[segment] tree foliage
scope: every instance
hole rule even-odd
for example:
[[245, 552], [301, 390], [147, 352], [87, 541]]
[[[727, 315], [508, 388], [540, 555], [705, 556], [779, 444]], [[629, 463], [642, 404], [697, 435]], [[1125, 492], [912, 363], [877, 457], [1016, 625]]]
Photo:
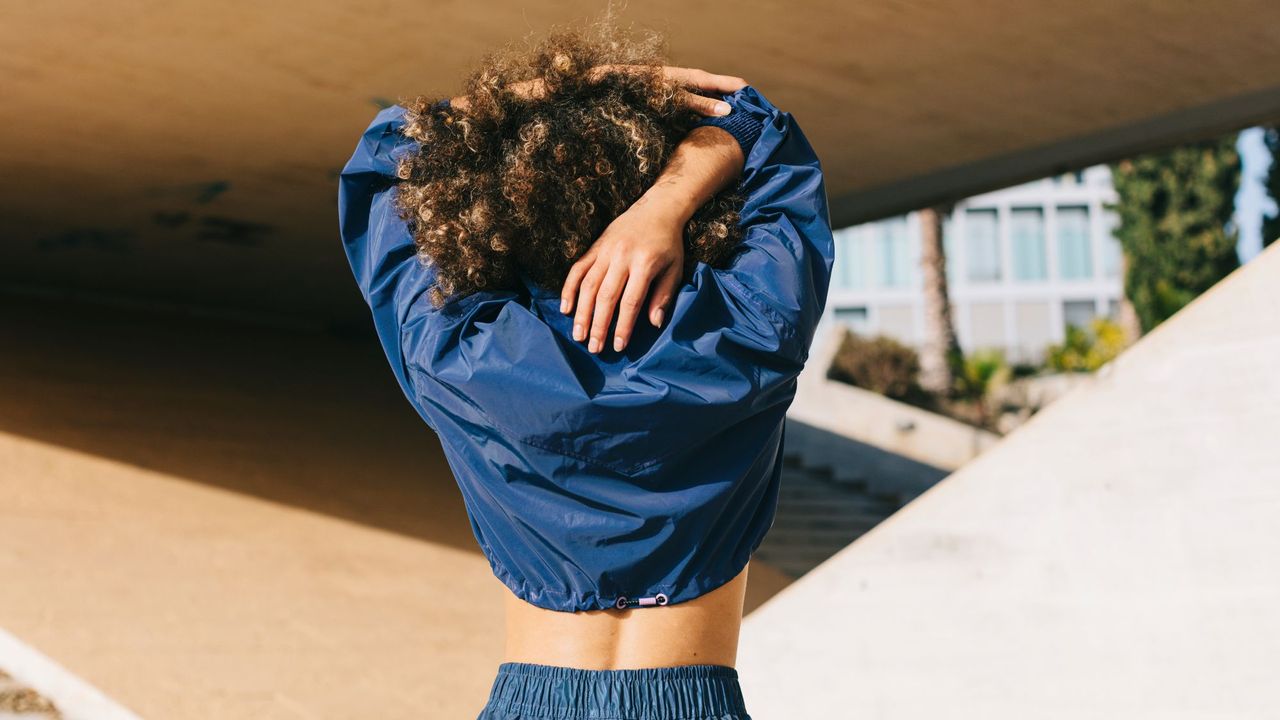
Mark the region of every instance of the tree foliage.
[[1116, 235], [1126, 255], [1125, 292], [1136, 310], [1144, 332], [1152, 329], [1239, 266], [1236, 229], [1226, 227], [1234, 211], [1234, 197], [1240, 184], [1240, 160], [1235, 147], [1235, 133], [1217, 139], [1192, 144], [1115, 163], [1112, 167], [1113, 181], [1119, 199], [1114, 208], [1120, 217]]
[[1264, 247], [1276, 240], [1280, 235], [1280, 126], [1272, 126], [1264, 129], [1264, 142], [1271, 156], [1271, 161], [1265, 183], [1267, 192], [1270, 197], [1276, 204], [1276, 212], [1269, 216], [1264, 216], [1262, 227], [1262, 242]]

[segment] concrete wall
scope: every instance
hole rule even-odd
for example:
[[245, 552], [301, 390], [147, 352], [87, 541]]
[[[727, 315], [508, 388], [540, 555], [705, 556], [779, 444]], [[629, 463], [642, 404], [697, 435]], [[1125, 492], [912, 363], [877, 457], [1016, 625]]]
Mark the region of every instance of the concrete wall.
[[1280, 415], [1280, 248], [1274, 246], [1141, 341], [1093, 382], [1082, 386], [761, 607], [745, 624], [738, 666], [753, 718], [913, 718], [1274, 718], [1280, 705], [1280, 521], [1280, 462], [1274, 438]]
[[[960, 467], [994, 444], [998, 436], [970, 425], [827, 377], [827, 373], [845, 331], [843, 324], [828, 315], [818, 328], [806, 368], [799, 378], [797, 395], [787, 415], [801, 431], [787, 437], [788, 447], [803, 454], [808, 465], [831, 465], [842, 480], [860, 480], [863, 473], [841, 456], [848, 450], [844, 439], [850, 439], [907, 459], [950, 471]], [[807, 432], [805, 427], [826, 432], [820, 433]]]

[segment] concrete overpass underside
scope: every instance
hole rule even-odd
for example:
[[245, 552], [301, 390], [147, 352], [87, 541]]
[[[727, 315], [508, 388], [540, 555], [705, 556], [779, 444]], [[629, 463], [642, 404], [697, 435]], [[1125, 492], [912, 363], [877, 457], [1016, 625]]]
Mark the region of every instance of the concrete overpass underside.
[[[305, 316], [309, 321], [364, 318], [336, 244], [335, 175], [379, 104], [413, 94], [450, 95], [480, 54], [498, 44], [590, 17], [600, 5], [583, 1], [402, 4], [273, 2], [59, 2], [10, 4], [0, 12], [0, 65], [6, 82], [0, 110], [0, 286], [57, 287], [176, 303]], [[1049, 6], [1011, 2], [710, 2], [694, 4], [660, 0], [627, 7], [621, 18], [668, 33], [672, 62], [742, 75], [800, 120], [825, 162], [836, 226], [870, 219], [1180, 140], [1280, 117], [1280, 4], [1258, 0], [1194, 3], [1088, 0]]]

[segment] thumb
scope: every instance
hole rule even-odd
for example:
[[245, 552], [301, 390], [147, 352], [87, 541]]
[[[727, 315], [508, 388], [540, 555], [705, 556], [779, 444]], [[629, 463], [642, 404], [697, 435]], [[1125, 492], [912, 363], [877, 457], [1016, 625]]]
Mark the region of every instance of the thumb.
[[708, 97], [687, 91], [681, 91], [680, 97], [683, 104], [688, 108], [706, 116], [722, 116], [730, 114], [731, 108], [729, 104], [716, 98]]

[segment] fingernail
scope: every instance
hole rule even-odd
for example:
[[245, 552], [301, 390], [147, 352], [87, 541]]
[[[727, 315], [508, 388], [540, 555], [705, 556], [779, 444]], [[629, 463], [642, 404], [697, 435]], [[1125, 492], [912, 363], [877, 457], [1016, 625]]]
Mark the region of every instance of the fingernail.
[[573, 337], [575, 341], [582, 341], [584, 333], [583, 332], [583, 325], [575, 325], [573, 329]]
[[600, 348], [600, 340], [593, 337], [589, 344], [589, 351], [592, 353], [597, 353]]
[[616, 336], [614, 340], [614, 351], [622, 351], [624, 344], [624, 339], [620, 336]]
[[560, 311], [563, 315], [568, 312], [569, 302], [567, 298], [562, 298], [560, 305]]
[[664, 314], [664, 310], [660, 308], [653, 313], [653, 319], [654, 325], [659, 327], [661, 326]]
[[717, 102], [714, 107], [714, 111], [717, 115], [721, 115], [721, 116], [730, 114], [731, 108], [729, 104], [724, 102]]

